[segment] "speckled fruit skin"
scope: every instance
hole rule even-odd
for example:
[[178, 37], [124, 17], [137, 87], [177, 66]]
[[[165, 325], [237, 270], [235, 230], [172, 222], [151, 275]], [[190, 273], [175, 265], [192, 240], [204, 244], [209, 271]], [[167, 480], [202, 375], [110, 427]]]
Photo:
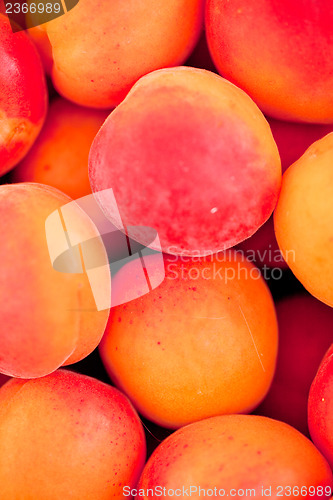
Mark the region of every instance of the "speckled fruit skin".
[[[0, 260], [0, 334], [0, 372], [13, 376], [25, 378], [40, 377], [52, 372], [62, 365], [76, 362], [89, 354], [98, 344], [103, 334], [110, 310], [97, 311], [89, 282], [86, 274], [71, 274], [59, 272], [53, 269], [48, 250], [45, 229], [46, 218], [55, 210], [69, 202], [70, 198], [53, 188], [39, 184], [22, 183], [0, 186], [0, 209], [1, 231]], [[82, 219], [82, 225], [88, 236], [94, 237], [99, 234], [87, 216]]]
[[[274, 373], [277, 350], [277, 324], [274, 305], [269, 291], [258, 270], [250, 263], [242, 260], [231, 250], [226, 254], [203, 260], [165, 257], [166, 278], [160, 286], [145, 296], [112, 309], [105, 334], [100, 345], [102, 360], [112, 380], [130, 399], [141, 414], [163, 427], [176, 428], [194, 421], [220, 414], [249, 412], [263, 399], [269, 388]], [[131, 266], [126, 266], [115, 276], [112, 287], [117, 290], [131, 273]], [[151, 256], [149, 261], [150, 270], [154, 269], [155, 256]]]
[[90, 109], [75, 105], [65, 99], [57, 98], [52, 101], [50, 107], [44, 127], [32, 148], [23, 160], [15, 169], [12, 174], [12, 182], [35, 182], [50, 185], [57, 188], [75, 200], [91, 193], [88, 175], [88, 157], [91, 144], [100, 127], [109, 114], [107, 111]]
[[[89, 176], [93, 192], [113, 187], [124, 223], [130, 225], [142, 225], [155, 228], [158, 232], [165, 253], [201, 256], [231, 247], [253, 234], [268, 218], [274, 209], [280, 188], [281, 172], [279, 155], [268, 124], [260, 111], [250, 98], [239, 89], [219, 76], [208, 71], [186, 67], [180, 67], [152, 72], [139, 80], [122, 103], [111, 113], [94, 140], [89, 157]], [[112, 219], [112, 207], [103, 206]]]
[[333, 205], [332, 187], [333, 183], [333, 132], [314, 143], [297, 162], [287, 169], [283, 176], [282, 187], [278, 203], [274, 213], [274, 222], [276, 237], [284, 258], [295, 275], [309, 292], [324, 303], [333, 307], [333, 269], [332, 265], [333, 245], [333, 225], [332, 221]]
[[199, 37], [203, 22], [204, 0], [155, 0], [152, 4], [151, 0], [112, 0], [100, 0], [97, 7], [95, 0], [82, 0], [64, 16], [60, 17], [29, 31], [40, 50], [46, 66], [51, 72], [53, 83], [61, 95], [79, 104], [91, 107], [110, 108], [117, 105], [124, 98], [131, 87], [141, 76], [159, 68], [179, 65], [184, 62], [191, 52]]
[[253, 3], [246, 0], [208, 0], [206, 6], [206, 29], [208, 41], [214, 63], [221, 74], [247, 92], [265, 113], [280, 119], [320, 123], [333, 123], [333, 102], [331, 98], [333, 91], [333, 46], [332, 41], [333, 7], [331, 0], [323, 0], [312, 2], [305, 0], [294, 2], [287, 0], [257, 0]]
[[264, 401], [256, 411], [260, 414], [284, 421], [308, 435], [307, 416], [307, 406], [310, 387], [323, 357], [332, 342], [333, 334], [333, 309], [325, 305], [310, 295], [300, 294], [282, 299], [276, 303], [276, 307], [279, 329], [279, 350], [276, 370], [272, 385]]
[[[214, 497], [231, 496], [237, 498], [246, 497], [245, 493], [237, 494], [239, 489], [248, 490], [247, 497], [252, 490], [252, 496], [268, 498], [262, 494], [262, 485], [268, 497], [274, 499], [278, 498], [286, 492], [289, 498], [299, 498], [300, 493], [292, 495], [293, 488], [325, 486], [329, 489], [333, 484], [332, 474], [326, 461], [311, 442], [299, 432], [286, 424], [263, 417], [251, 415], [232, 415], [228, 416], [218, 416], [189, 425], [178, 430], [159, 445], [145, 466], [137, 488], [145, 490], [159, 486], [174, 490], [178, 488], [197, 486], [197, 493], [192, 493], [191, 498], [197, 499], [202, 498], [203, 494], [199, 495], [199, 486], [205, 490], [217, 488]], [[140, 498], [154, 498], [147, 493]], [[218, 495], [220, 489], [225, 490], [225, 494]], [[312, 498], [323, 498], [319, 495], [313, 495]], [[166, 492], [165, 498], [172, 498]], [[309, 494], [303, 498], [311, 498]], [[184, 493], [180, 498], [186, 498]]]
[[122, 499], [122, 485], [135, 486], [144, 464], [146, 447], [143, 429], [135, 411], [125, 396], [116, 389], [93, 378], [65, 370], [59, 370], [48, 376], [34, 380], [12, 380], [0, 389], [0, 476], [2, 500], [24, 499], [29, 500], [60, 500], [97, 500]]
[[309, 430], [313, 441], [329, 462], [333, 471], [333, 343], [325, 356], [317, 373], [312, 384], [309, 396], [308, 413]]
[[37, 50], [24, 31], [13, 33], [6, 15], [0, 14], [0, 175], [6, 173], [23, 158], [35, 140], [43, 124], [47, 109], [47, 91], [43, 68]]

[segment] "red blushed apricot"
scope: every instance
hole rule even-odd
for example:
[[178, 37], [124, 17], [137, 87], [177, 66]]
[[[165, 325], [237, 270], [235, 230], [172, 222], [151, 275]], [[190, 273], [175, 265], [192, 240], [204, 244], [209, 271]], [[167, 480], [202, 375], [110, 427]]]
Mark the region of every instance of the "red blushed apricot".
[[324, 303], [333, 306], [333, 269], [332, 265], [333, 245], [333, 198], [332, 194], [333, 176], [332, 164], [333, 160], [333, 132], [314, 143], [301, 158], [284, 172], [281, 192], [274, 216], [275, 232], [279, 246], [286, 261], [295, 275], [309, 292]]
[[23, 158], [34, 142], [43, 124], [47, 109], [47, 89], [41, 61], [34, 45], [24, 32], [13, 33], [7, 17], [0, 13], [0, 176], [8, 171]]
[[308, 409], [308, 418], [310, 434], [313, 441], [326, 458], [333, 469], [333, 344], [325, 356], [321, 364], [312, 384], [309, 396]]
[[[162, 284], [145, 296], [111, 309], [110, 318], [100, 348], [103, 361], [111, 378], [128, 396], [140, 413], [149, 419], [165, 427], [176, 428], [191, 422], [218, 414], [249, 412], [261, 401], [267, 392], [273, 377], [277, 350], [277, 326], [274, 305], [269, 291], [258, 269], [232, 251], [203, 259], [165, 257], [166, 277]], [[119, 270], [114, 279], [112, 287], [117, 291], [131, 274], [134, 284], [136, 267], [132, 263]], [[144, 260], [149, 263], [150, 276], [160, 272], [156, 256], [150, 256]]]
[[50, 375], [36, 380], [12, 380], [0, 389], [0, 479], [2, 500], [24, 499], [73, 500], [104, 500], [123, 498], [122, 491], [124, 485], [135, 486], [144, 464], [146, 448], [144, 434], [139, 418], [127, 398], [116, 389], [90, 377], [64, 370], [60, 370]]
[[263, 417], [250, 415], [231, 415], [215, 417], [191, 424], [175, 432], [161, 443], [150, 458], [144, 469], [137, 487], [142, 493], [141, 498], [153, 498], [152, 491], [158, 486], [165, 489], [165, 498], [172, 498], [172, 492], [180, 487], [180, 497], [185, 499], [192, 486], [191, 498], [198, 499], [204, 496], [241, 498], [250, 496], [255, 497], [276, 499], [280, 497], [299, 498], [301, 493], [304, 498], [329, 498], [333, 484], [332, 474], [326, 461], [311, 442], [299, 432], [286, 424]]
[[[136, 0], [114, 1], [102, 0], [96, 10], [96, 2], [92, 0], [81, 0], [76, 6], [65, 15], [46, 23], [44, 29], [30, 29], [30, 34], [43, 54], [43, 59], [50, 69], [50, 57], [53, 61], [51, 72], [53, 82], [58, 91], [65, 97], [81, 105], [108, 108], [115, 106], [124, 98], [131, 87], [140, 77], [154, 70], [165, 67], [176, 66], [184, 62], [193, 49], [199, 37], [202, 25], [204, 0], [155, 0], [153, 4], [147, 0], [137, 2]], [[85, 26], [92, 26], [88, 31]]]
[[333, 119], [333, 102], [331, 98], [333, 91], [333, 45], [331, 39], [331, 33], [333, 22], [333, 6], [331, 0], [322, 0], [318, 2], [292, 2], [288, 0], [257, 0], [253, 3], [246, 0], [208, 0], [206, 6], [206, 29], [208, 42], [214, 63], [221, 74], [247, 92], [265, 113], [280, 119], [320, 123], [331, 123]]
[[51, 103], [45, 124], [35, 144], [21, 163], [13, 172], [12, 181], [17, 182], [35, 182], [54, 186], [74, 199], [77, 199], [91, 193], [88, 175], [88, 157], [91, 144], [101, 125], [108, 115], [107, 111], [94, 110], [77, 106], [64, 99], [58, 98]]
[[[54, 211], [69, 202], [70, 198], [54, 188], [38, 184], [25, 184], [0, 185], [0, 209], [1, 231], [0, 262], [0, 372], [16, 377], [29, 378], [46, 375], [62, 365], [75, 362], [89, 354], [98, 344], [104, 331], [108, 316], [109, 310], [97, 311], [87, 274], [72, 274], [59, 272], [53, 269], [47, 243], [45, 228], [46, 218]], [[98, 236], [98, 232], [88, 217], [78, 209], [76, 236], [84, 234], [87, 239]], [[109, 279], [108, 268], [105, 267], [105, 280]], [[101, 273], [101, 288], [103, 285], [103, 277]]]
[[[180, 67], [156, 71], [139, 80], [122, 103], [114, 110], [102, 126], [93, 143], [89, 158], [89, 175], [93, 192], [110, 187], [114, 190], [123, 220], [126, 225], [152, 227], [158, 231], [162, 248], [167, 253], [201, 256], [231, 247], [253, 234], [268, 218], [275, 206], [279, 192], [281, 171], [279, 155], [268, 124], [260, 111], [248, 96], [229, 82], [211, 72], [195, 68]], [[113, 221], [112, 208], [105, 205], [104, 209]]]
[[310, 387], [323, 357], [332, 342], [333, 334], [333, 309], [323, 304], [309, 295], [294, 295], [277, 302], [276, 307], [279, 329], [279, 350], [276, 370], [272, 385], [264, 401], [256, 411], [260, 414], [280, 420], [285, 421], [305, 434], [308, 434], [307, 417], [307, 404]]

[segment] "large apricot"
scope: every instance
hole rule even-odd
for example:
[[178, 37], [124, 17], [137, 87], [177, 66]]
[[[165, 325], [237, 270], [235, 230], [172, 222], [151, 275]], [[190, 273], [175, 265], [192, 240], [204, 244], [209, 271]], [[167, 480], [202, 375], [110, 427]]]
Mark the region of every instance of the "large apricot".
[[[133, 226], [141, 225], [155, 228], [158, 232], [163, 250], [171, 254], [203, 255], [225, 249], [238, 243], [251, 235], [267, 220], [275, 206], [279, 192], [281, 171], [279, 155], [267, 122], [252, 100], [239, 89], [219, 76], [208, 71], [186, 67], [158, 70], [140, 79], [125, 99], [111, 114], [105, 122], [94, 140], [89, 157], [89, 174], [93, 192], [110, 187], [114, 190], [124, 223]], [[112, 208], [105, 205], [104, 209], [113, 221]]]
[[35, 46], [24, 32], [13, 33], [8, 18], [0, 13], [0, 176], [8, 171], [23, 158], [35, 140], [43, 124], [47, 109], [47, 91], [43, 68]]
[[51, 103], [45, 124], [33, 147], [19, 165], [13, 172], [12, 178], [13, 182], [35, 182], [54, 186], [75, 200], [91, 192], [88, 176], [88, 155], [91, 144], [101, 125], [108, 115], [108, 111], [94, 110], [77, 106], [62, 98], [57, 98]]
[[[23, 184], [0, 185], [0, 209], [1, 231], [0, 264], [0, 372], [13, 376], [25, 378], [44, 376], [62, 365], [75, 362], [89, 354], [97, 345], [102, 337], [108, 316], [108, 310], [97, 311], [87, 274], [73, 274], [59, 272], [52, 267], [45, 230], [45, 219], [54, 211], [72, 200], [56, 189], [39, 184]], [[81, 234], [87, 238], [97, 237], [99, 233], [87, 215], [78, 208], [77, 219], [73, 225], [73, 233], [80, 239]], [[100, 278], [100, 285], [103, 290], [104, 282], [110, 279], [108, 266], [105, 266], [105, 278], [102, 271]], [[105, 263], [109, 263], [105, 253]]]
[[143, 466], [145, 458], [145, 440], [141, 423], [134, 409], [125, 396], [116, 389], [92, 378], [64, 370], [60, 370], [48, 376], [33, 380], [12, 380], [0, 389], [0, 470], [1, 500], [23, 499], [28, 500], [98, 500], [121, 499], [123, 485], [135, 486]]
[[155, 0], [153, 4], [148, 0], [139, 1], [133, 0], [100, 0], [97, 9], [95, 0], [81, 0], [78, 4], [65, 15], [30, 30], [30, 34], [39, 48], [47, 67], [51, 69], [52, 80], [59, 93], [76, 103], [87, 106], [109, 108], [117, 105], [125, 96], [133, 84], [142, 76], [156, 69], [178, 65], [184, 62], [194, 47], [199, 37], [202, 25], [204, 0]]
[[310, 295], [300, 294], [285, 298], [277, 302], [276, 307], [279, 329], [279, 349], [276, 372], [270, 389], [264, 401], [257, 410], [260, 414], [284, 421], [306, 434], [308, 433], [307, 418], [307, 406], [310, 387], [323, 357], [333, 339], [333, 309], [325, 305]]
[[333, 344], [326, 354], [312, 383], [309, 396], [308, 411], [308, 420], [311, 437], [318, 448], [328, 460], [333, 470]]
[[178, 497], [185, 498], [189, 496], [196, 500], [203, 497], [232, 497], [236, 499], [254, 497], [278, 499], [279, 497], [298, 498], [330, 498], [333, 484], [333, 480], [329, 465], [311, 442], [303, 435], [287, 424], [263, 417], [251, 415], [230, 415], [214, 417], [183, 427], [164, 440], [154, 452], [144, 469], [136, 489], [142, 499], [152, 498], [161, 490], [164, 498]]
[[[175, 428], [210, 416], [231, 413], [249, 412], [261, 401], [267, 392], [273, 376], [277, 351], [277, 325], [274, 306], [270, 293], [258, 269], [234, 252], [230, 251], [200, 260], [196, 259], [165, 257], [166, 278], [160, 286], [141, 298], [111, 309], [110, 318], [100, 347], [102, 358], [111, 378], [129, 397], [139, 412], [149, 419], [165, 427]], [[116, 290], [125, 284], [133, 263], [120, 269], [112, 284]], [[150, 275], [153, 276], [156, 256], [144, 259], [149, 263]]]
[[282, 188], [279, 200], [274, 215], [275, 230], [278, 243], [284, 257], [293, 272], [309, 292], [325, 303], [333, 307], [333, 269], [332, 265], [333, 245], [333, 171], [332, 167], [333, 157], [333, 132], [314, 143], [299, 160], [286, 170], [283, 176]]
[[333, 91], [333, 46], [331, 37], [333, 21], [333, 5], [331, 0], [323, 0], [312, 2], [303, 1], [295, 2], [288, 0], [257, 0], [253, 3], [246, 0], [208, 0], [206, 6], [206, 29], [208, 42], [215, 65], [221, 74], [247, 92], [264, 112], [279, 119], [324, 123], [333, 123], [333, 102], [331, 98]]

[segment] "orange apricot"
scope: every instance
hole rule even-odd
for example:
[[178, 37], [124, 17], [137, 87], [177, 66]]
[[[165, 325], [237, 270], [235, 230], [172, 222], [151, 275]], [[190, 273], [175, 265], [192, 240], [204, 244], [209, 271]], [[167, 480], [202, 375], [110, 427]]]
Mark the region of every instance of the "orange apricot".
[[[0, 344], [0, 372], [11, 376], [30, 378], [46, 375], [62, 365], [75, 362], [89, 354], [97, 345], [102, 337], [108, 316], [109, 310], [97, 311], [91, 287], [86, 273], [74, 274], [58, 272], [52, 266], [45, 230], [45, 221], [50, 214], [69, 202], [70, 198], [53, 188], [39, 184], [22, 183], [0, 186], [0, 209], [1, 231], [0, 262], [0, 323], [1, 327]], [[95, 237], [99, 234], [88, 216], [78, 208], [76, 219], [75, 236]], [[110, 279], [108, 267], [104, 267], [105, 276], [101, 273], [101, 288]], [[100, 250], [105, 251], [101, 241]], [[105, 263], [109, 263], [105, 252]]]
[[206, 29], [208, 41], [214, 63], [221, 74], [247, 92], [265, 113], [280, 119], [319, 123], [333, 123], [333, 102], [331, 98], [333, 91], [333, 47], [331, 36], [333, 21], [333, 6], [331, 0], [322, 0], [314, 2], [293, 2], [289, 0], [257, 0], [253, 3], [246, 0], [207, 0], [206, 9]]
[[[102, 359], [111, 378], [120, 389], [124, 391], [141, 414], [164, 427], [176, 428], [191, 422], [215, 415], [233, 413], [250, 412], [265, 396], [272, 380], [277, 352], [277, 326], [274, 305], [269, 291], [257, 268], [231, 250], [205, 259], [165, 257], [166, 277], [162, 284], [145, 296], [111, 309], [109, 321], [100, 348]], [[114, 278], [113, 286], [117, 290], [131, 273], [135, 276], [135, 266], [131, 263], [120, 270]], [[144, 258], [149, 264], [151, 277], [159, 270], [156, 255]]]
[[135, 486], [144, 464], [146, 447], [142, 425], [134, 409], [125, 396], [116, 389], [93, 378], [63, 370], [59, 370], [50, 375], [35, 380], [13, 379], [0, 389], [0, 469], [1, 499], [52, 500], [108, 500], [112, 498], [121, 499], [124, 485]]
[[60, 94], [76, 103], [90, 107], [109, 108], [117, 105], [124, 98], [131, 87], [140, 77], [156, 69], [178, 65], [184, 62], [194, 47], [199, 37], [202, 25], [204, 0], [155, 0], [153, 4], [149, 1], [121, 0], [113, 1], [101, 0], [96, 10], [96, 3], [92, 0], [82, 0], [65, 15], [30, 30], [30, 35], [40, 49], [47, 66], [51, 69], [52, 80]]
[[294, 163], [283, 175], [282, 188], [279, 200], [274, 215], [275, 232], [279, 246], [286, 261], [295, 275], [309, 292], [323, 302], [333, 307], [333, 269], [332, 265], [333, 245], [333, 197], [332, 193], [333, 177], [333, 132], [314, 143], [299, 160]]
[[88, 155], [91, 144], [101, 125], [108, 115], [107, 111], [89, 109], [77, 106], [62, 98], [57, 98], [51, 103], [45, 124], [33, 147], [12, 174], [12, 181], [17, 182], [36, 182], [56, 187], [74, 199], [77, 199], [91, 193], [88, 175]]
[[[231, 247], [253, 234], [270, 216], [275, 206], [280, 188], [281, 170], [279, 155], [268, 124], [261, 112], [247, 95], [229, 82], [214, 73], [196, 68], [180, 67], [155, 71], [140, 79], [131, 90], [125, 100], [112, 112], [99, 131], [92, 145], [89, 158], [89, 176], [93, 192], [113, 187], [123, 221], [127, 225], [152, 227], [158, 231], [162, 248], [166, 253], [202, 256]], [[104, 205], [104, 209], [113, 222], [112, 209]]]
[[142, 499], [154, 498], [155, 491], [164, 491], [164, 498], [179, 497], [184, 498], [190, 496], [196, 500], [205, 496], [242, 498], [254, 497], [278, 499], [279, 497], [298, 498], [329, 498], [332, 492], [333, 482], [332, 472], [325, 459], [308, 439], [289, 425], [264, 417], [249, 415], [229, 415], [214, 417], [191, 424], [178, 430], [161, 443], [147, 462], [136, 489]]

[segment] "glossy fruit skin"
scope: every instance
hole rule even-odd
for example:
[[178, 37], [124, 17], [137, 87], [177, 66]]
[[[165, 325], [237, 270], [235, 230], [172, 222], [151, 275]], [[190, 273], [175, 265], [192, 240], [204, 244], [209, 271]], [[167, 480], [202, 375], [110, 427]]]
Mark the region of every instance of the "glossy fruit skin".
[[25, 32], [13, 33], [7, 17], [0, 13], [0, 175], [4, 174], [16, 165], [26, 154], [34, 142], [44, 122], [47, 110], [47, 90], [43, 68], [37, 50]]
[[[89, 157], [89, 176], [93, 192], [113, 187], [124, 223], [128, 225], [142, 225], [155, 228], [159, 235], [162, 248], [165, 253], [201, 256], [216, 252], [233, 246], [251, 235], [267, 220], [275, 206], [279, 192], [281, 171], [279, 155], [268, 125], [260, 111], [246, 94], [219, 76], [207, 71], [188, 67], [180, 67], [155, 71], [139, 80], [122, 103], [111, 113], [94, 140]], [[103, 207], [112, 219], [112, 208]]]
[[267, 395], [263, 402], [256, 411], [260, 414], [286, 422], [308, 436], [307, 415], [307, 406], [310, 387], [323, 357], [332, 342], [333, 332], [333, 310], [308, 294], [299, 294], [288, 297], [276, 302], [276, 307], [279, 329], [279, 348], [276, 371], [274, 377], [273, 382]]
[[[277, 499], [285, 493], [292, 498], [297, 498], [301, 489], [306, 493], [311, 485], [315, 493], [320, 486], [329, 490], [333, 483], [332, 473], [326, 461], [311, 442], [305, 436], [286, 424], [264, 417], [249, 415], [229, 415], [214, 417], [191, 424], [180, 429], [163, 441], [154, 452], [143, 470], [137, 489], [145, 492], [142, 498], [154, 498], [148, 492], [158, 486], [167, 488], [165, 498], [171, 498], [168, 489], [184, 488], [189, 490], [190, 486], [197, 486], [197, 492], [193, 491], [191, 497], [197, 499], [202, 498], [203, 494], [199, 495], [199, 486], [206, 491], [210, 490], [209, 496], [217, 497], [226, 496], [240, 498], [245, 495], [244, 490], [253, 496], [264, 498], [262, 486], [270, 498]], [[312, 498], [321, 498], [321, 494], [314, 494]], [[305, 499], [312, 496], [304, 494]]]
[[331, 98], [333, 87], [332, 75], [333, 67], [333, 47], [331, 37], [331, 28], [333, 24], [333, 7], [330, 0], [321, 0], [317, 2], [278, 0], [259, 0], [251, 3], [246, 0], [208, 0], [206, 6], [206, 29], [209, 45], [214, 63], [221, 74], [247, 92], [265, 113], [276, 118], [287, 120], [320, 123], [333, 123], [333, 106]]
[[109, 114], [107, 111], [90, 109], [78, 106], [62, 98], [56, 98], [51, 102], [45, 125], [35, 143], [29, 152], [13, 172], [12, 176], [13, 182], [36, 182], [52, 186], [60, 190], [75, 200], [91, 193], [88, 175], [88, 157], [91, 144], [100, 127]]
[[99, 108], [111, 108], [119, 104], [124, 98], [134, 83], [142, 76], [154, 70], [165, 67], [176, 66], [183, 63], [192, 51], [199, 37], [203, 22], [204, 0], [156, 0], [153, 4], [147, 0], [139, 1], [133, 0], [121, 1], [100, 0], [98, 10], [93, 0], [80, 0], [76, 7], [65, 15], [29, 31], [40, 50], [46, 66], [51, 72], [53, 83], [60, 94], [78, 104]]
[[300, 159], [287, 169], [283, 176], [282, 187], [278, 203], [274, 213], [274, 222], [276, 237], [284, 258], [295, 275], [309, 292], [317, 298], [328, 305], [333, 306], [333, 270], [332, 265], [333, 243], [333, 227], [332, 223], [333, 201], [332, 191], [333, 175], [332, 165], [333, 157], [333, 132], [312, 145]]
[[330, 464], [333, 471], [333, 343], [325, 356], [313, 381], [309, 395], [308, 412], [308, 418], [310, 434], [313, 441], [317, 447], [324, 455]]
[[11, 500], [15, 498], [59, 500], [60, 498], [89, 500], [98, 499], [122, 498], [122, 485], [127, 484], [135, 486], [144, 464], [146, 447], [144, 433], [139, 417], [125, 396], [116, 389], [93, 378], [65, 370], [58, 370], [52, 374], [35, 380], [13, 379], [0, 389], [0, 434], [1, 438], [0, 467], [1, 495], [3, 500]]
[[[46, 218], [54, 211], [71, 201], [69, 197], [54, 188], [39, 184], [22, 183], [0, 186], [0, 213], [2, 242], [0, 248], [0, 303], [6, 305], [0, 309], [1, 334], [0, 339], [0, 372], [12, 376], [27, 378], [33, 378], [43, 376], [57, 369], [60, 365], [73, 363], [87, 356], [98, 344], [103, 334], [110, 310], [97, 311], [87, 274], [75, 274], [59, 272], [53, 269], [47, 243], [45, 228]], [[78, 211], [78, 220], [82, 226], [77, 225], [79, 237], [83, 228], [89, 238], [98, 235], [97, 229], [83, 212]], [[105, 279], [109, 279], [108, 268], [105, 268]]]
[[[277, 350], [277, 325], [274, 306], [270, 293], [257, 268], [239, 258], [235, 252], [231, 251], [226, 254], [199, 260], [171, 257], [165, 257], [166, 278], [158, 288], [141, 298], [111, 309], [110, 317], [100, 348], [102, 359], [111, 379], [126, 394], [141, 414], [161, 426], [175, 428], [213, 415], [250, 412], [263, 399], [269, 388], [274, 373]], [[131, 273], [131, 267], [123, 268], [114, 278], [113, 285], [116, 290]], [[154, 268], [155, 255], [149, 259], [151, 272]]]

